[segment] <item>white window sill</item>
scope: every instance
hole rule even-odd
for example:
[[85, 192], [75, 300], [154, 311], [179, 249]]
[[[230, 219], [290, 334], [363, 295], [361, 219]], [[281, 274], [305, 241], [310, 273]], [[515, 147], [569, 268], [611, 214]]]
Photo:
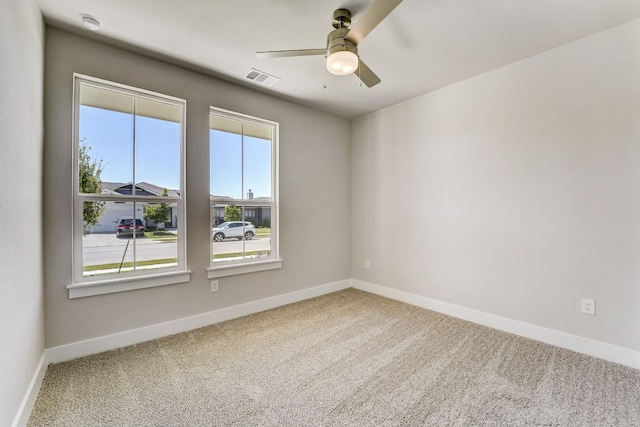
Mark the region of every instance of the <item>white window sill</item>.
[[283, 259], [274, 259], [276, 260], [259, 261], [247, 263], [230, 265], [214, 266], [207, 269], [207, 275], [208, 279], [212, 279], [229, 276], [250, 273], [278, 269], [282, 267]]
[[156, 273], [148, 275], [132, 276], [121, 278], [106, 278], [99, 280], [68, 285], [69, 297], [71, 299], [126, 291], [188, 282], [190, 279], [191, 270], [182, 270], [162, 273]]

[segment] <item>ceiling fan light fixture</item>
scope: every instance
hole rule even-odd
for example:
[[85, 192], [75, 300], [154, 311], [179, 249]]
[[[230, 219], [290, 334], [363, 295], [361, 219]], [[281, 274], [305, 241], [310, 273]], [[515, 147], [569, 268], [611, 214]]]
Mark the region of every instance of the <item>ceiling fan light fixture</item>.
[[256, 56], [264, 58], [293, 57], [324, 55], [326, 59], [326, 67], [329, 73], [340, 76], [355, 73], [360, 81], [370, 88], [380, 83], [380, 79], [360, 58], [358, 54], [358, 44], [404, 0], [373, 0], [373, 2], [356, 23], [352, 27], [350, 10], [342, 8], [334, 10], [332, 24], [334, 30], [327, 35], [326, 50], [321, 48], [271, 51], [257, 51]]
[[358, 67], [358, 57], [355, 53], [348, 50], [342, 50], [331, 53], [327, 58], [327, 70], [334, 75], [346, 75], [354, 72]]

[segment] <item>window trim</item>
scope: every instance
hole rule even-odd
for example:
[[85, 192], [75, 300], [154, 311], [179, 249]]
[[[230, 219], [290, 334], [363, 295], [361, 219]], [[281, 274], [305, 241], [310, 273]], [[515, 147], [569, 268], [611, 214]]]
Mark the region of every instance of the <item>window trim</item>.
[[[216, 115], [257, 125], [271, 127], [271, 146], [271, 202], [258, 202], [259, 205], [271, 207], [271, 244], [269, 256], [264, 258], [252, 258], [237, 260], [213, 262], [213, 246], [209, 237], [209, 266], [207, 270], [207, 278], [210, 279], [277, 269], [281, 268], [283, 261], [280, 257], [279, 244], [279, 164], [279, 123], [272, 121], [216, 107], [211, 106], [209, 116]], [[209, 199], [209, 219], [214, 213], [214, 206]], [[244, 188], [243, 191], [243, 205], [249, 201], [252, 205], [256, 203], [244, 198]], [[208, 145], [211, 151], [211, 140]], [[210, 125], [209, 131], [213, 130]], [[211, 233], [211, 226], [208, 227]]]
[[[88, 296], [188, 282], [191, 272], [187, 269], [186, 212], [186, 189], [185, 185], [186, 161], [186, 100], [179, 98], [77, 73], [73, 73], [73, 105], [72, 118], [73, 124], [72, 175], [72, 197], [73, 209], [71, 217], [72, 225], [72, 283], [66, 286], [70, 299]], [[178, 220], [177, 263], [175, 267], [162, 268], [156, 271], [149, 270], [121, 273], [117, 275], [87, 276], [83, 275], [83, 244], [82, 219], [83, 203], [87, 201], [100, 200], [119, 202], [158, 202], [167, 201], [166, 197], [123, 195], [81, 195], [79, 191], [79, 164], [78, 160], [80, 139], [79, 131], [80, 87], [82, 83], [106, 89], [112, 90], [139, 98], [179, 105], [181, 109], [180, 157], [180, 197], [170, 197], [171, 202], [177, 204]]]
[[141, 274], [134, 277], [121, 277], [104, 280], [83, 282], [67, 286], [70, 299], [106, 294], [125, 291], [183, 283], [190, 281], [190, 270], [181, 270], [179, 271], [166, 271], [145, 275]]

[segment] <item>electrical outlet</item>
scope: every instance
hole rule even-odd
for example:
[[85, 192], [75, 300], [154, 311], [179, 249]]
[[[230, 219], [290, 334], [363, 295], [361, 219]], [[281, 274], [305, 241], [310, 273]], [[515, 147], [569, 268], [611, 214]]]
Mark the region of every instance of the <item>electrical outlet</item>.
[[219, 281], [217, 280], [211, 280], [211, 292], [218, 292], [219, 290]]
[[364, 263], [364, 268], [366, 269], [370, 269], [370, 262], [369, 260], [365, 260]]
[[595, 300], [582, 298], [582, 313], [595, 316]]

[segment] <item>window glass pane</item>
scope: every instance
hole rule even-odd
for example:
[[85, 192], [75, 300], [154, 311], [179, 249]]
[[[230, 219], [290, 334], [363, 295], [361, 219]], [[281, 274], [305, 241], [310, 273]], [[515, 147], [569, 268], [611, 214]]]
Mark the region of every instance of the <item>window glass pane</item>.
[[84, 211], [95, 209], [95, 203], [102, 203], [104, 207], [100, 224], [94, 227], [82, 239], [83, 277], [91, 276], [121, 274], [137, 271], [160, 269], [175, 266], [177, 261], [177, 231], [166, 231], [152, 232], [146, 231], [147, 222], [142, 215], [147, 204], [140, 202], [130, 202], [122, 203], [110, 201], [105, 202], [84, 202]]
[[225, 196], [235, 199], [242, 199], [242, 135], [234, 133], [226, 132], [212, 129], [210, 135], [211, 144], [210, 149], [210, 194], [218, 196]]
[[[135, 194], [143, 196], [155, 196], [162, 195], [163, 189], [176, 190], [180, 188], [180, 153], [181, 131], [181, 107], [149, 99], [136, 99], [135, 141], [135, 182], [140, 185], [135, 188]], [[150, 184], [150, 187], [143, 184]]]
[[255, 227], [252, 223], [248, 222], [242, 223], [241, 221], [233, 222], [229, 221], [221, 224], [212, 229], [212, 244], [213, 262], [239, 260], [262, 257], [270, 255], [271, 249], [270, 228], [260, 227]]
[[251, 137], [245, 137], [243, 146], [244, 150], [243, 180], [246, 191], [245, 199], [261, 198], [271, 200], [271, 140], [262, 139]]
[[83, 84], [80, 85], [79, 132], [80, 143], [79, 147], [80, 175], [79, 193], [101, 193], [90, 184], [83, 180], [87, 175], [83, 165], [91, 165], [102, 167], [100, 177], [103, 183], [131, 183], [133, 179], [133, 136], [134, 122], [133, 118], [134, 98], [128, 95]]

